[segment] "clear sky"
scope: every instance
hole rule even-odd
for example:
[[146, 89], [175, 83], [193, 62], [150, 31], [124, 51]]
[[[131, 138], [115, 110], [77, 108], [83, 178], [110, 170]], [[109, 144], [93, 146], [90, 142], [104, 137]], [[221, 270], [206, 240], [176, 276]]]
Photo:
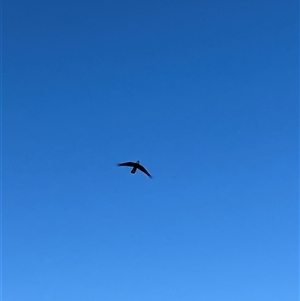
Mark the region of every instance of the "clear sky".
[[[262, 0], [242, 1], [176, 0], [130, 1], [110, 0], [66, 1], [12, 0], [3, 2], [3, 106], [3, 300], [8, 301], [122, 301], [200, 301], [298, 301], [299, 269], [298, 137], [299, 97], [299, 3], [294, 0], [280, 1]], [[115, 166], [119, 162], [140, 160], [152, 175], [152, 180], [139, 171], [133, 176], [128, 168]]]

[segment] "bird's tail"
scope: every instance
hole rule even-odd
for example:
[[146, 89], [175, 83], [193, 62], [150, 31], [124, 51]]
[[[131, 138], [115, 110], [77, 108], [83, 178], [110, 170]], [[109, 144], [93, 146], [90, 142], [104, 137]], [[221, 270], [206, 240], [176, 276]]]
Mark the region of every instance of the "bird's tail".
[[131, 171], [132, 174], [136, 174], [135, 173], [137, 169], [138, 168], [133, 168]]

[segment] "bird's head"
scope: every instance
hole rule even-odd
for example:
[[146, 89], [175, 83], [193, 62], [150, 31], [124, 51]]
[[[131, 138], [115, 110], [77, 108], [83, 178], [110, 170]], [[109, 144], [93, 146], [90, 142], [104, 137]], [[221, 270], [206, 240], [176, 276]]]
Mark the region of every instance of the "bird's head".
[[141, 162], [139, 160], [135, 163], [139, 164]]

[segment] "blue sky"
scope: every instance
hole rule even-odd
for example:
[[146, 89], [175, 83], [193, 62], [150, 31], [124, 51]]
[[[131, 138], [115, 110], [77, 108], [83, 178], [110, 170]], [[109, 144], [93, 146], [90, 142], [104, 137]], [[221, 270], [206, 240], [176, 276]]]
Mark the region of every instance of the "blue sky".
[[[2, 69], [3, 101], [3, 200], [2, 204], [3, 268], [3, 299], [7, 301], [100, 300], [165, 301], [169, 300], [294, 301], [299, 298], [299, 188], [299, 129], [299, 7], [297, 1], [206, 1], [60, 1], [15, 0], [3, 2], [3, 65]], [[118, 162], [140, 160], [153, 176], [152, 180], [142, 173], [130, 174], [130, 169], [115, 167]]]

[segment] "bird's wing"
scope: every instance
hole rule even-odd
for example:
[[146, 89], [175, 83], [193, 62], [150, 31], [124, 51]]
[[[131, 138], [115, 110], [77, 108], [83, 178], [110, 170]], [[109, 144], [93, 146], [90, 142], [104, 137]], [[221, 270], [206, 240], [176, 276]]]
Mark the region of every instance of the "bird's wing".
[[118, 166], [125, 166], [134, 167], [136, 163], [132, 162], [125, 162], [123, 163], [119, 163]]
[[137, 169], [139, 169], [151, 178], [152, 178], [152, 177], [148, 171], [141, 165], [136, 166], [139, 168]]

